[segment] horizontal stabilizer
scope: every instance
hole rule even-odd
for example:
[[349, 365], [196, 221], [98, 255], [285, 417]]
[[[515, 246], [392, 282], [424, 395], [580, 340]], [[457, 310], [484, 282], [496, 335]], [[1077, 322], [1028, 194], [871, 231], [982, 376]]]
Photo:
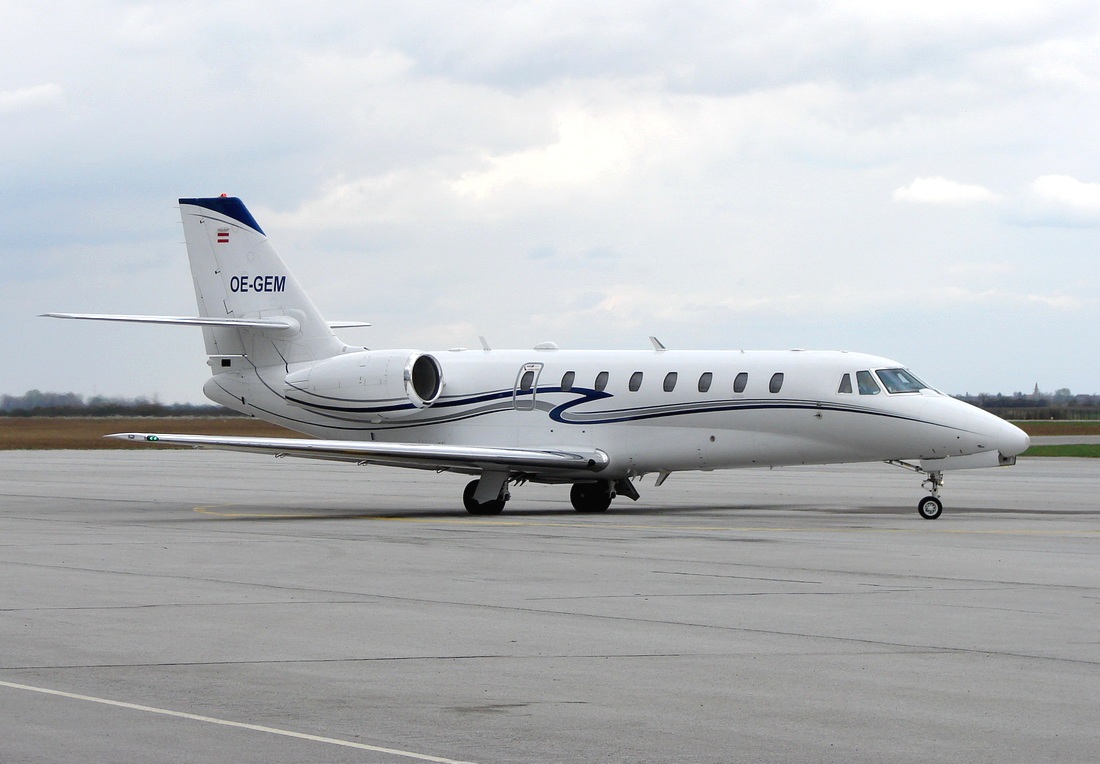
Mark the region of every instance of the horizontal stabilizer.
[[545, 448], [511, 448], [361, 441], [319, 440], [299, 438], [262, 438], [176, 434], [116, 433], [104, 437], [154, 444], [172, 445], [340, 461], [383, 464], [430, 469], [451, 469], [474, 472], [492, 468], [509, 468], [519, 471], [536, 472], [575, 471], [597, 472], [608, 466], [611, 458], [604, 451], [587, 447]]
[[[177, 325], [208, 326], [219, 326], [237, 328], [278, 329], [296, 330], [300, 327], [297, 320], [288, 316], [250, 319], [199, 317], [96, 314], [70, 313], [46, 313], [39, 316], [55, 318]], [[343, 321], [341, 322], [327, 322], [330, 329], [339, 329], [370, 327], [371, 323], [356, 321]]]
[[212, 326], [263, 329], [269, 330], [276, 329], [297, 331], [301, 328], [298, 320], [289, 316], [277, 316], [247, 319], [223, 317], [191, 317], [169, 316], [66, 313], [47, 313], [40, 316], [56, 318], [175, 325]]

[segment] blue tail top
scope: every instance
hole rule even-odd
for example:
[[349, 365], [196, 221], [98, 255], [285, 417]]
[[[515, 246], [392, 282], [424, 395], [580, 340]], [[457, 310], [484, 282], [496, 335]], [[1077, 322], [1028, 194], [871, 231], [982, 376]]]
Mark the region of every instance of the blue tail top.
[[223, 215], [251, 228], [261, 234], [265, 235], [257, 222], [241, 200], [236, 197], [221, 196], [210, 198], [180, 198], [178, 203], [197, 206], [208, 209]]

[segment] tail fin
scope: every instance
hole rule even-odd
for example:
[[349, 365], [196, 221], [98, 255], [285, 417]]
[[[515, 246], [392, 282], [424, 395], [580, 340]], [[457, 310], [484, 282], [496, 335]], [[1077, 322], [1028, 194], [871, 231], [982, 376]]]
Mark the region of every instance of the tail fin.
[[255, 366], [269, 366], [317, 360], [340, 354], [345, 346], [336, 336], [270, 244], [263, 231], [240, 199], [233, 197], [179, 199], [181, 214], [200, 316], [218, 319], [282, 319], [289, 327], [236, 326], [220, 325], [202, 327], [208, 356], [247, 356]]

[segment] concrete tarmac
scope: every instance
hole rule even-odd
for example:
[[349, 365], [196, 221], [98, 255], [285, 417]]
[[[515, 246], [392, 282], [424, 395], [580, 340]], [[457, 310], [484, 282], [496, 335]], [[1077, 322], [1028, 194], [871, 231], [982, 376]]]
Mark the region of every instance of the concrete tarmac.
[[605, 515], [578, 515], [569, 508], [566, 487], [521, 485], [500, 517], [468, 517], [459, 506], [466, 477], [209, 452], [152, 450], [145, 452], [3, 452], [0, 461], [0, 762], [404, 762], [420, 760], [494, 762], [971, 761], [976, 762], [1095, 761], [1100, 740], [1100, 459], [1023, 459], [1016, 467], [948, 473], [943, 518], [925, 522], [916, 513], [920, 477], [885, 465], [675, 474], [661, 489], [644, 479], [638, 504], [619, 498]]
[[1031, 445], [1067, 445], [1076, 444], [1095, 445], [1100, 444], [1100, 436], [1092, 435], [1073, 435], [1069, 436], [1035, 436], [1031, 437]]

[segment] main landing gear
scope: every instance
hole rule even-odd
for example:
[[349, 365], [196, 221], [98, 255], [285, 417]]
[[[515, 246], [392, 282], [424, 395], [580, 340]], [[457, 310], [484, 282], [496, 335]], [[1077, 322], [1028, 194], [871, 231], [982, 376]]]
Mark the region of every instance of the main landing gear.
[[[476, 496], [478, 487], [485, 478], [471, 480], [462, 491], [462, 504], [470, 514], [498, 514], [504, 511], [504, 506], [512, 496], [508, 491], [508, 483], [507, 479], [496, 490], [496, 498], [478, 500]], [[486, 486], [489, 490], [489, 497], [493, 495], [491, 486]]]
[[570, 493], [570, 500], [575, 510], [580, 513], [597, 513], [606, 511], [617, 494], [625, 496], [636, 502], [640, 496], [633, 484], [628, 478], [622, 478], [616, 481], [606, 480], [590, 482], [582, 482], [573, 484]]
[[[623, 495], [635, 501], [641, 497], [629, 479], [624, 478], [616, 481], [607, 480], [573, 483], [570, 493], [570, 498], [573, 508], [580, 513], [598, 513], [607, 511], [616, 495]], [[463, 492], [463, 503], [467, 512], [473, 515], [493, 515], [501, 513], [510, 497], [508, 489], [509, 477], [506, 473], [487, 473], [480, 478], [469, 482]]]
[[570, 492], [570, 500], [575, 510], [580, 513], [598, 513], [606, 511], [615, 495], [613, 488], [609, 481], [602, 481], [591, 483], [574, 483]]

